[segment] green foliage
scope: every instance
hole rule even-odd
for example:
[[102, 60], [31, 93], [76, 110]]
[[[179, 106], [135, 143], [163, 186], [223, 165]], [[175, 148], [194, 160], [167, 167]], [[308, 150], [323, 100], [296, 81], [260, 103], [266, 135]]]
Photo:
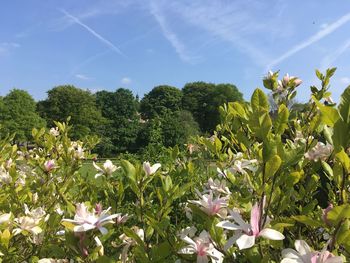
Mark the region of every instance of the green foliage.
[[38, 102], [38, 111], [43, 118], [45, 118], [49, 126], [54, 126], [54, 121], [66, 121], [69, 116], [70, 118], [70, 122], [73, 126], [71, 133], [72, 137], [76, 139], [89, 135], [98, 133], [105, 121], [97, 107], [95, 97], [90, 92], [68, 85], [66, 86], [58, 86], [48, 91], [48, 99]]
[[31, 136], [31, 131], [34, 127], [36, 128], [40, 128], [45, 126], [45, 122], [36, 112], [36, 104], [33, 98], [25, 90], [14, 89], [4, 97], [0, 99], [0, 124], [3, 128], [2, 132], [10, 134], [15, 133], [14, 141], [21, 142], [28, 142]]

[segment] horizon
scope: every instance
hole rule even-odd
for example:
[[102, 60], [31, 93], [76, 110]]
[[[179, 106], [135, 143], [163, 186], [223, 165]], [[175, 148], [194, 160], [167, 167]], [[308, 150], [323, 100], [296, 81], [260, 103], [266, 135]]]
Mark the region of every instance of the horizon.
[[329, 67], [339, 68], [331, 81], [331, 90], [335, 102], [350, 81], [350, 66], [347, 62], [349, 57], [350, 39], [347, 35], [350, 29], [350, 6], [343, 2], [296, 1], [276, 0], [266, 3], [256, 0], [227, 2], [223, 0], [218, 1], [180, 0], [169, 2], [161, 0], [147, 1], [136, 0], [120, 1], [51, 1], [42, 2], [37, 0], [24, 2], [17, 0], [3, 3], [3, 13], [0, 27], [3, 33], [0, 39], [0, 96], [4, 96], [13, 88], [27, 90], [36, 101], [45, 99], [49, 90], [56, 86], [68, 84], [95, 92], [101, 90], [114, 91], [120, 87], [129, 89], [141, 98], [154, 87], [160, 85], [169, 85], [181, 89], [186, 83], [198, 81], [234, 84], [243, 94], [245, 99], [249, 99], [254, 89], [258, 87], [263, 88], [262, 79], [268, 70], [280, 71], [281, 76], [288, 73], [302, 79], [303, 83], [298, 89], [297, 101], [305, 102], [309, 97], [309, 85], [319, 85], [315, 75], [316, 67], [322, 71]]

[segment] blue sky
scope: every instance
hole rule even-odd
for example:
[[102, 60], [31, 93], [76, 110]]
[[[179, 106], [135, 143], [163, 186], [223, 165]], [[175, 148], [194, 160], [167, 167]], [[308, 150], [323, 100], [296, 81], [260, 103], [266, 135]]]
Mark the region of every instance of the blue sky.
[[105, 90], [112, 91], [120, 87], [128, 88], [141, 97], [156, 85], [167, 84], [182, 88], [186, 82], [199, 81], [236, 84], [247, 100], [255, 88], [262, 86], [262, 78], [269, 69], [300, 77], [304, 82], [299, 88], [298, 100], [305, 101], [309, 98], [309, 85], [318, 83], [314, 75], [315, 68], [323, 70], [331, 66], [339, 67], [332, 82], [333, 97], [337, 99], [343, 90], [350, 82], [350, 7], [349, 1], [303, 0], [272, 0], [268, 1], [248, 0], [76, 0], [26, 0], [1, 1], [0, 23], [0, 96], [6, 95], [12, 88], [26, 89], [36, 100], [45, 99], [46, 91], [58, 85], [69, 84], [92, 91]]

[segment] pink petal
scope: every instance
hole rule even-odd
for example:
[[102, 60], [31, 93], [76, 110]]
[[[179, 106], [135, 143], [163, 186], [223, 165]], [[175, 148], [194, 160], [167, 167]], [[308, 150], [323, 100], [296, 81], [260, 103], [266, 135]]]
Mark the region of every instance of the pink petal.
[[261, 216], [260, 212], [260, 208], [258, 204], [256, 203], [253, 207], [251, 211], [251, 215], [250, 222], [253, 233], [256, 237], [259, 234], [260, 230], [259, 224]]

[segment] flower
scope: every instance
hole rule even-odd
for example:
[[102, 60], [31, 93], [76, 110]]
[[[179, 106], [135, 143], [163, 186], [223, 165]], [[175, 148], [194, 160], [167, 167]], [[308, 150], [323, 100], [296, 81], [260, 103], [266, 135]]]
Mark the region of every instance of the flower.
[[214, 199], [212, 191], [211, 190], [209, 194], [206, 194], [202, 195], [198, 190], [197, 192], [198, 196], [202, 199], [200, 200], [190, 200], [187, 202], [199, 205], [204, 212], [212, 216], [217, 214], [222, 217], [226, 216], [227, 212], [226, 208], [228, 205], [228, 199], [230, 198], [226, 197], [218, 198]]
[[[123, 234], [118, 237], [122, 240], [122, 241], [124, 245], [121, 255], [121, 259], [122, 263], [126, 263], [127, 261], [129, 248], [132, 246], [137, 244], [137, 242], [133, 239], [124, 234]], [[143, 229], [140, 229], [136, 226], [135, 225], [132, 229], [143, 242], [144, 238], [144, 233]]]
[[59, 136], [60, 133], [59, 132], [58, 127], [54, 127], [56, 128], [51, 128], [49, 132], [50, 134], [56, 137]]
[[239, 249], [246, 249], [252, 247], [255, 243], [255, 239], [258, 237], [263, 237], [272, 240], [282, 240], [285, 238], [283, 234], [275, 230], [268, 228], [263, 227], [265, 226], [259, 227], [262, 219], [261, 209], [259, 205], [255, 204], [251, 211], [250, 224], [246, 223], [238, 212], [234, 211], [230, 211], [231, 215], [230, 217], [236, 222], [232, 223], [229, 221], [222, 221], [216, 225], [225, 229], [237, 231], [236, 235], [230, 238], [225, 246], [227, 249], [235, 243], [238, 245]]
[[327, 208], [322, 211], [322, 219], [324, 223], [328, 226], [330, 226], [330, 223], [328, 219], [327, 218], [328, 213], [333, 209], [333, 204], [329, 204]]
[[106, 160], [101, 169], [95, 162], [93, 162], [93, 166], [100, 172], [95, 175], [95, 178], [97, 178], [102, 175], [110, 176], [108, 175], [110, 175], [118, 169], [121, 168], [116, 166], [109, 160]]
[[16, 235], [22, 232], [23, 231], [27, 231], [35, 235], [40, 234], [42, 231], [41, 227], [38, 226], [39, 222], [39, 221], [33, 218], [26, 216], [21, 216], [23, 217], [15, 218], [14, 222], [15, 221], [18, 225], [20, 227], [13, 229], [13, 234]]
[[10, 222], [11, 214], [12, 213], [6, 213], [1, 215], [0, 216], [0, 224], [6, 224]]
[[320, 252], [316, 251], [312, 251], [306, 242], [302, 240], [296, 240], [295, 242], [295, 246], [296, 250], [292, 249], [289, 248], [282, 251], [282, 255], [283, 259], [282, 259], [281, 263], [341, 263], [343, 262], [342, 257], [336, 256], [335, 256], [328, 251], [326, 250], [327, 246]]
[[97, 228], [98, 228], [100, 232], [104, 235], [108, 233], [108, 230], [103, 226], [106, 224], [110, 223], [114, 223], [113, 219], [117, 218], [121, 214], [117, 214], [109, 215], [108, 213], [111, 208], [111, 207], [97, 214], [96, 211], [91, 212], [89, 211], [84, 203], [81, 203], [76, 205], [76, 213], [74, 217], [74, 219], [62, 219], [63, 222], [69, 222], [75, 224], [73, 231], [76, 232], [83, 232]]
[[215, 263], [219, 263], [223, 262], [224, 255], [216, 249], [211, 241], [209, 234], [204, 230], [200, 233], [199, 237], [192, 239], [185, 235], [182, 239], [185, 243], [189, 244], [189, 245], [179, 250], [178, 253], [183, 254], [197, 254], [197, 262], [204, 263], [208, 262], [208, 257], [210, 257], [212, 262]]
[[44, 163], [44, 168], [46, 172], [50, 172], [54, 169], [56, 168], [55, 163], [55, 161], [53, 160], [49, 160]]
[[9, 172], [5, 170], [3, 166], [0, 166], [0, 185], [3, 184], [10, 184], [12, 182], [12, 178], [9, 173]]
[[143, 168], [147, 176], [149, 176], [155, 173], [161, 166], [161, 164], [159, 163], [157, 163], [151, 166], [149, 162], [144, 162], [143, 164]]
[[255, 172], [257, 169], [257, 160], [255, 159], [250, 160], [242, 159], [240, 160], [235, 160], [234, 163], [234, 165], [228, 170], [232, 173], [238, 173], [236, 172], [243, 174], [247, 173], [246, 170], [251, 170], [249, 171]]
[[[33, 219], [38, 223], [39, 223], [41, 219], [43, 219], [46, 214], [46, 213], [43, 208], [39, 207], [35, 209], [29, 210], [28, 206], [25, 204], [24, 203], [25, 214]], [[47, 215], [44, 221], [47, 221], [49, 217], [49, 215]]]
[[315, 162], [319, 160], [326, 160], [331, 154], [333, 150], [333, 146], [328, 143], [328, 141], [326, 145], [325, 144], [321, 142], [317, 142], [316, 146], [315, 146], [306, 153], [304, 154], [305, 158], [306, 158]]
[[231, 194], [230, 190], [229, 189], [226, 185], [226, 182], [223, 180], [221, 181], [217, 179], [214, 180], [211, 178], [210, 177], [207, 183], [207, 188], [210, 189], [206, 191], [210, 192], [212, 189], [212, 191], [223, 194], [227, 194], [227, 195]]

